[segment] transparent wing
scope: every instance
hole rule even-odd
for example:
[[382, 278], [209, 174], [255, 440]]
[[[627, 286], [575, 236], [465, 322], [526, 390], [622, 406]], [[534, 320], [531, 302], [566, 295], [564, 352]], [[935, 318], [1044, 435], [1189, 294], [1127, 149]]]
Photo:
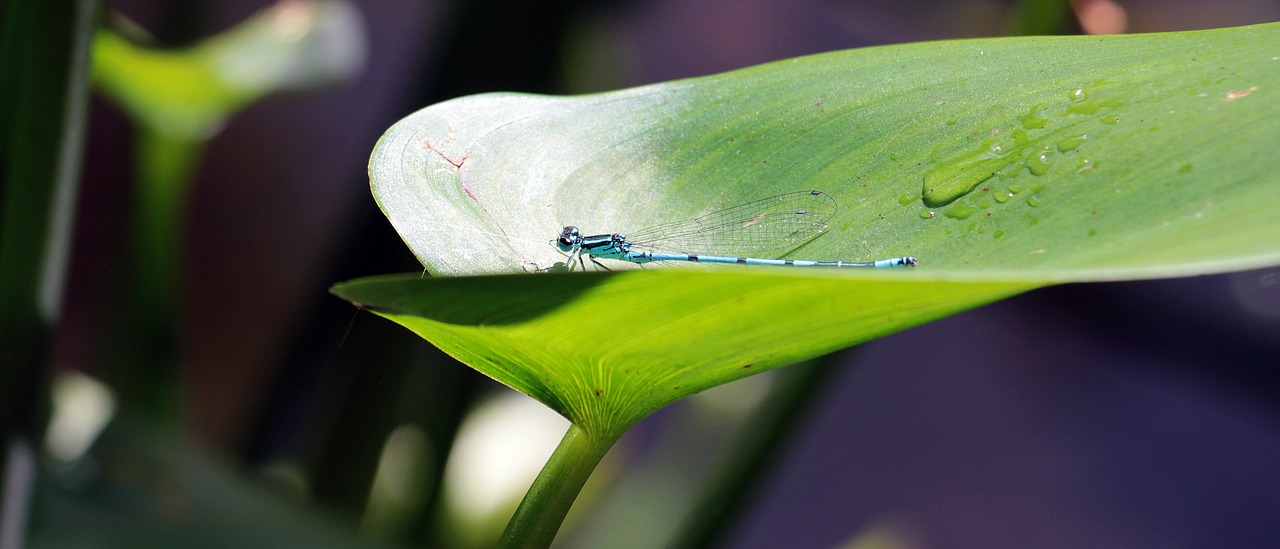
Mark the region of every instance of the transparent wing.
[[632, 250], [676, 253], [774, 258], [780, 257], [826, 231], [830, 217], [835, 213], [837, 206], [834, 199], [822, 191], [798, 191], [750, 202], [690, 219], [651, 227], [625, 235], [632, 244]]

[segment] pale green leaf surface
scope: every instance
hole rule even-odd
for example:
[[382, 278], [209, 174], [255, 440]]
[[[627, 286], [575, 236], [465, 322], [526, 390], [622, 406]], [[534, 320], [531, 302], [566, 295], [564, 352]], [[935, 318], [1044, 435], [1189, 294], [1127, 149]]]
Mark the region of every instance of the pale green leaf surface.
[[433, 275], [489, 275], [548, 269], [564, 259], [548, 242], [568, 223], [592, 233], [627, 231], [793, 190], [823, 189], [841, 204], [827, 231], [792, 256], [799, 259], [862, 260], [908, 255], [920, 258], [917, 270], [888, 272], [727, 268], [653, 269], [641, 273], [365, 280], [335, 287], [335, 292], [402, 323], [475, 368], [541, 400], [581, 424], [612, 431], [681, 396], [761, 370], [843, 347], [1028, 289], [1051, 283], [1191, 275], [1280, 263], [1280, 124], [1280, 26], [1271, 24], [1213, 31], [1105, 37], [1047, 37], [939, 42], [854, 50], [795, 59], [713, 76], [582, 97], [494, 94], [466, 97], [428, 107], [394, 125], [377, 146], [369, 165], [374, 196], [411, 249]]
[[1280, 118], [1280, 27], [1274, 24], [1212, 31], [1105, 37], [1045, 37], [924, 43], [838, 52], [790, 60], [713, 76], [583, 97], [494, 94], [466, 97], [425, 108], [394, 125], [377, 145], [370, 166], [373, 194], [417, 257], [435, 275], [487, 274], [545, 268], [563, 259], [547, 242], [569, 223], [589, 233], [628, 231], [791, 190], [822, 189], [840, 201], [829, 231], [805, 249], [805, 256], [858, 260], [914, 254], [927, 270], [965, 270], [1071, 280], [1150, 277], [1231, 269], [1275, 263], [1280, 222], [1275, 179], [1280, 170], [1280, 126], [1269, 122]]

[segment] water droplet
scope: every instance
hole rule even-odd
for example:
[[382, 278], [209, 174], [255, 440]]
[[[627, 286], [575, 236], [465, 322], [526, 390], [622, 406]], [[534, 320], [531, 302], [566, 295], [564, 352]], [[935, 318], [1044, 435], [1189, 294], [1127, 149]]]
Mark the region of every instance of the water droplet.
[[978, 207], [957, 202], [943, 212], [947, 217], [955, 219], [966, 219], [979, 210]]
[[1038, 176], [1047, 172], [1053, 163], [1052, 157], [1054, 152], [1050, 150], [1042, 150], [1037, 154], [1032, 154], [1026, 161], [1026, 165], [1031, 173]]
[[1026, 202], [1029, 206], [1034, 207], [1038, 207], [1041, 203], [1037, 196], [1033, 195], [1027, 196]]
[[989, 139], [978, 149], [961, 156], [940, 162], [924, 176], [922, 195], [925, 205], [931, 207], [944, 206], [969, 193], [981, 183], [991, 178], [1018, 159], [1008, 153], [1008, 144], [1001, 140]]
[[923, 219], [931, 219], [935, 216], [935, 212], [928, 210], [924, 210], [919, 213], [919, 216]]
[[977, 228], [977, 232], [980, 234], [982, 234], [986, 232], [986, 227], [984, 226], [978, 226]]
[[1101, 120], [1102, 123], [1112, 125], [1117, 124], [1119, 116], [1115, 114], [1104, 116]]
[[1023, 129], [1028, 130], [1039, 129], [1044, 128], [1047, 124], [1048, 120], [1043, 104], [1037, 104], [1031, 108], [1027, 114], [1019, 117]]
[[1070, 137], [1061, 140], [1056, 143], [1057, 149], [1062, 152], [1066, 152], [1074, 150], [1080, 147], [1085, 141], [1087, 139], [1087, 135], [1083, 134], [1078, 136]]
[[1004, 139], [995, 139], [990, 141], [990, 145], [987, 150], [992, 154], [997, 155], [1004, 154], [1011, 151], [1018, 146], [1015, 141], [1006, 138]]
[[[1096, 82], [1084, 88], [1070, 92], [1072, 102], [1065, 111], [1070, 114], [1093, 114], [1105, 108], [1112, 108], [1118, 106], [1125, 97], [1121, 96], [1121, 87], [1108, 90], [1114, 82]], [[1079, 97], [1074, 97], [1078, 90]]]
[[1016, 194], [1022, 191], [1021, 186], [1012, 184], [1007, 187], [1008, 191], [1012, 194]]
[[1193, 165], [1190, 161], [1180, 167], [1178, 171], [1183, 174], [1193, 172]]
[[1008, 192], [997, 192], [992, 195], [992, 197], [998, 204], [1003, 204], [1009, 201], [1012, 197], [1014, 193]]
[[945, 122], [947, 126], [952, 126], [958, 123], [956, 119], [949, 119]]
[[1091, 159], [1087, 158], [1081, 158], [1077, 160], [1076, 167], [1077, 165], [1076, 173], [1081, 173], [1085, 172], [1094, 168], [1095, 163]]
[[915, 201], [916, 197], [913, 193], [902, 193], [898, 198], [898, 203], [901, 205], [906, 205], [911, 203]]
[[1002, 229], [997, 229], [993, 234], [993, 238], [998, 239], [1003, 237], [1005, 233]]
[[1003, 181], [1017, 177], [1023, 169], [1025, 167], [1020, 164], [1012, 164], [1000, 170], [997, 174], [1000, 181]]
[[1097, 232], [1097, 228], [1090, 228], [1087, 234], [1090, 237], [1096, 236]]
[[1039, 221], [1038, 217], [1031, 216], [1029, 217], [1028, 218], [1028, 226], [1033, 226], [1037, 225]]
[[1068, 94], [1069, 99], [1073, 102], [1078, 102], [1087, 99], [1087, 94], [1083, 88], [1078, 88], [1070, 91]]
[[891, 161], [895, 161], [899, 160], [899, 156], [895, 153], [890, 153], [890, 159]]

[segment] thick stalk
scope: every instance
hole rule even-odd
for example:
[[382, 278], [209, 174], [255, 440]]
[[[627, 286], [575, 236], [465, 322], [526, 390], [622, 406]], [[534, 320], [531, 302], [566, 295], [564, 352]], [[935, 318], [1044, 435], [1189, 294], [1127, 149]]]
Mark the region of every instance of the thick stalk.
[[176, 416], [177, 355], [176, 350], [179, 275], [182, 256], [183, 223], [187, 196], [204, 146], [204, 140], [164, 134], [140, 124], [138, 128], [138, 177], [132, 220], [128, 268], [126, 275], [122, 308], [127, 312], [115, 338], [115, 383], [128, 407], [121, 411], [127, 415], [147, 418], [161, 425], [171, 422]]
[[53, 329], [59, 317], [73, 224], [87, 109], [90, 31], [98, 3], [90, 0], [12, 0], [0, 4], [0, 549], [23, 547], [36, 471], [35, 455], [44, 426]]
[[498, 548], [545, 548], [550, 546], [574, 501], [592, 472], [607, 452], [617, 440], [619, 435], [601, 436], [590, 434], [576, 425], [571, 425], [561, 442], [537, 477], [524, 497], [502, 535]]

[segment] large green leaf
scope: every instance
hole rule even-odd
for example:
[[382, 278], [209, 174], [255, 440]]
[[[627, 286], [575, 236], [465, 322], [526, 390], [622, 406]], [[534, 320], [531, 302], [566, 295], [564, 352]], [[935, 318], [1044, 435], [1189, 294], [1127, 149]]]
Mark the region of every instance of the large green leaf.
[[722, 383], [835, 350], [1035, 286], [1027, 282], [908, 280], [829, 273], [762, 272], [758, 269], [723, 271], [672, 270], [649, 272], [525, 275], [423, 279], [412, 276], [369, 278], [335, 286], [339, 295], [373, 307], [375, 311], [407, 327], [478, 370], [544, 402], [589, 431], [611, 433], [678, 398]]
[[[337, 285], [334, 292], [404, 325], [471, 366], [550, 405], [574, 423], [502, 537], [507, 546], [546, 546], [596, 460], [626, 427], [663, 405], [705, 388], [869, 339], [1029, 289], [1052, 283], [1188, 275], [1280, 264], [1279, 126], [1280, 24], [1222, 30], [1135, 36], [1027, 38], [924, 43], [816, 55], [718, 75], [578, 98], [489, 93], [429, 106], [394, 125], [375, 148], [370, 167], [374, 196], [411, 249], [436, 278], [378, 277]], [[863, 260], [908, 255], [919, 257], [920, 268], [883, 271], [722, 266], [621, 272], [514, 274], [555, 269], [563, 259], [548, 243], [564, 225], [575, 224], [589, 233], [623, 232], [690, 217], [718, 208], [802, 189], [823, 189], [841, 203], [826, 232], [797, 251], [796, 259]]]
[[856, 260], [911, 254], [921, 261], [914, 273], [740, 268], [662, 270], [616, 274], [366, 280], [336, 287], [335, 292], [398, 321], [477, 369], [543, 401], [586, 428], [612, 432], [683, 395], [757, 371], [846, 346], [1040, 285], [1063, 282], [1187, 275], [1275, 264], [1280, 260], [1280, 154], [1280, 100], [1280, 24], [1209, 31], [1108, 37], [1048, 37], [937, 42], [855, 50], [795, 59], [713, 76], [583, 97], [486, 94], [426, 107], [393, 126], [376, 147], [370, 167], [374, 196], [415, 254], [435, 275], [482, 275], [547, 269], [564, 260], [548, 243], [565, 223], [580, 225], [589, 233], [628, 230], [705, 213], [710, 209], [799, 189], [821, 188], [841, 202], [828, 231], [800, 250], [805, 258]]
[[1280, 82], [1280, 26], [1265, 25], [1213, 31], [1106, 37], [1051, 37], [937, 42], [847, 51], [790, 60], [719, 75], [583, 97], [494, 94], [461, 98], [421, 110], [393, 126], [375, 149], [370, 168], [374, 195], [413, 251], [434, 275], [512, 272], [551, 265], [562, 257], [546, 243], [568, 223], [590, 232], [626, 231], [792, 190], [821, 188], [841, 202], [830, 231], [805, 248], [806, 255], [848, 259], [915, 254], [925, 270], [973, 270], [1070, 280], [1168, 275], [1268, 264], [1277, 258], [1274, 177], [1278, 167], [1275, 93]]

